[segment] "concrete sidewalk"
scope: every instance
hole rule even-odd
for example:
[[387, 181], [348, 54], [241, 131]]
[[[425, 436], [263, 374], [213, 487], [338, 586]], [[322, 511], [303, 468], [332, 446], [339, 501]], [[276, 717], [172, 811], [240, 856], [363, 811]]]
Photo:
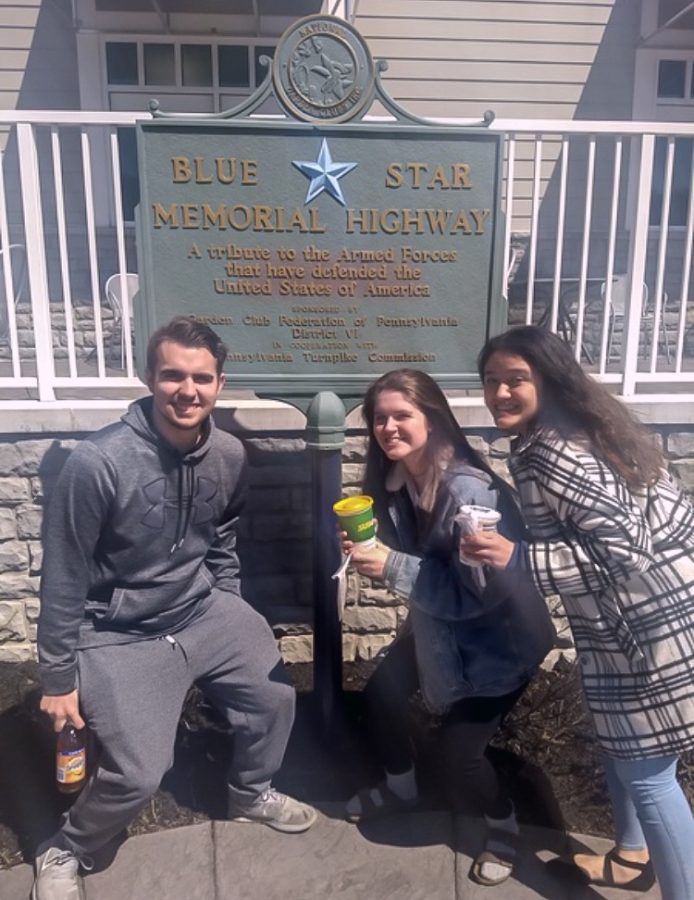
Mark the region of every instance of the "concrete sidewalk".
[[[472, 858], [479, 849], [482, 837], [482, 822], [437, 811], [415, 812], [354, 827], [342, 819], [343, 803], [321, 803], [319, 821], [304, 835], [283, 835], [261, 825], [214, 821], [130, 838], [123, 844], [110, 867], [85, 878], [87, 900], [348, 900], [525, 900], [536, 897], [548, 900], [625, 900], [661, 900], [657, 887], [647, 894], [564, 885], [546, 873], [541, 862], [566, 849], [566, 837], [555, 831], [527, 826], [522, 828], [523, 851], [513, 877], [497, 888], [480, 887], [467, 878]], [[0, 872], [0, 900], [18, 900], [29, 897], [32, 881], [32, 867], [24, 865]], [[596, 850], [607, 849], [610, 843], [599, 838], [580, 838], [575, 841]]]
[[[299, 694], [296, 720], [284, 763], [273, 782], [278, 789], [314, 805], [320, 813], [317, 823], [304, 835], [285, 835], [258, 824], [224, 822], [226, 794], [223, 789], [228, 761], [228, 736], [202, 728], [177, 745], [176, 763], [163, 783], [167, 810], [184, 809], [205, 815], [205, 822], [128, 838], [117, 851], [111, 865], [84, 878], [87, 900], [368, 900], [631, 900], [661, 900], [657, 887], [648, 894], [566, 885], [547, 873], [541, 861], [566, 852], [569, 842], [561, 827], [561, 811], [552, 806], [551, 787], [541, 772], [522, 767], [511, 776], [513, 796], [521, 823], [521, 852], [514, 876], [497, 888], [480, 887], [467, 878], [471, 863], [483, 845], [483, 821], [448, 812], [447, 784], [437, 742], [418, 736], [417, 775], [425, 809], [356, 826], [343, 821], [345, 802], [358, 788], [374, 783], [378, 775], [358, 726], [360, 694], [345, 696], [344, 720], [336, 719], [333, 732], [324, 729], [312, 694]], [[33, 800], [47, 804], [35, 816], [17, 817], [14, 826], [26, 853], [53, 829], [48, 798], [37, 792]], [[32, 867], [26, 864], [0, 871], [0, 900], [28, 900], [33, 878]], [[576, 837], [577, 848], [609, 849], [608, 840]], [[542, 823], [545, 827], [529, 826], [522, 822]], [[165, 813], [160, 821], [174, 821]]]

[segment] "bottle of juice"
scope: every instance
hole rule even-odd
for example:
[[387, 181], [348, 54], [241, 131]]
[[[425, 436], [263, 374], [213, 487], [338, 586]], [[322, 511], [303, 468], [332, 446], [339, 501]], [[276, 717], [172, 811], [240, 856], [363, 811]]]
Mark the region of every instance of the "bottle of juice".
[[72, 724], [66, 723], [62, 730], [58, 735], [56, 751], [56, 778], [58, 790], [63, 793], [73, 793], [79, 791], [83, 786], [86, 779], [86, 730], [78, 731]]

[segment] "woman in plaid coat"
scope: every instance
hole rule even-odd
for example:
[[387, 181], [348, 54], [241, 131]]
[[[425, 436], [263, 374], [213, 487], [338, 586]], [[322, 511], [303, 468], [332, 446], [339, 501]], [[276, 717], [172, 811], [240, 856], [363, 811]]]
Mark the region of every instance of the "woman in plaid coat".
[[[694, 818], [676, 778], [677, 755], [694, 747], [694, 508], [666, 471], [653, 438], [609, 392], [583, 372], [567, 344], [546, 330], [525, 325], [490, 339], [478, 358], [486, 404], [499, 428], [516, 436], [510, 461], [531, 538], [520, 547], [523, 560], [542, 594], [560, 594], [569, 617], [581, 667], [585, 693], [605, 760], [617, 834], [616, 847], [604, 857], [576, 856], [566, 869], [591, 883], [648, 890], [656, 873], [664, 900], [694, 899]], [[465, 544], [465, 552], [491, 567], [502, 569], [518, 557], [518, 547], [499, 534], [478, 533]]]

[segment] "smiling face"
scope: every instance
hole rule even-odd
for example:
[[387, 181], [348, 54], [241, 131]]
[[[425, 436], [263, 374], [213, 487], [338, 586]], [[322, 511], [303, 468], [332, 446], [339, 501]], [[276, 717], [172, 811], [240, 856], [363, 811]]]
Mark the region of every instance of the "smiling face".
[[217, 363], [214, 356], [205, 348], [184, 346], [175, 342], [166, 340], [157, 347], [157, 363], [154, 372], [147, 371], [147, 384], [153, 395], [153, 415], [155, 428], [170, 444], [182, 450], [190, 449], [197, 443], [204, 423], [210, 414], [224, 383], [224, 375], [217, 375]]
[[429, 424], [426, 416], [399, 391], [384, 390], [377, 395], [374, 406], [373, 429], [373, 436], [384, 454], [392, 461], [401, 461], [412, 475], [420, 474], [426, 462], [426, 448], [429, 438]]
[[522, 356], [498, 351], [492, 354], [486, 364], [483, 377], [484, 400], [497, 426], [502, 430], [522, 435], [526, 434], [539, 414], [540, 408], [540, 378]]

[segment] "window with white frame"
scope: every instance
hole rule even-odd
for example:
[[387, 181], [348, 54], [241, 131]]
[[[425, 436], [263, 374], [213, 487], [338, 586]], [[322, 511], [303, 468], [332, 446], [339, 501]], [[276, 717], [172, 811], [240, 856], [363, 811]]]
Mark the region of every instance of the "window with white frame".
[[656, 93], [657, 103], [666, 102], [694, 103], [694, 58], [668, 58], [659, 60]]
[[175, 40], [153, 38], [105, 40], [106, 85], [112, 102], [123, 92], [130, 95], [141, 92], [147, 93], [152, 87], [174, 89], [177, 95], [205, 95], [211, 99], [211, 112], [224, 110], [227, 96], [243, 96], [253, 91], [262, 81], [267, 71], [260, 61], [262, 56], [273, 58], [275, 47], [266, 40], [257, 42], [213, 42], [188, 39]]

